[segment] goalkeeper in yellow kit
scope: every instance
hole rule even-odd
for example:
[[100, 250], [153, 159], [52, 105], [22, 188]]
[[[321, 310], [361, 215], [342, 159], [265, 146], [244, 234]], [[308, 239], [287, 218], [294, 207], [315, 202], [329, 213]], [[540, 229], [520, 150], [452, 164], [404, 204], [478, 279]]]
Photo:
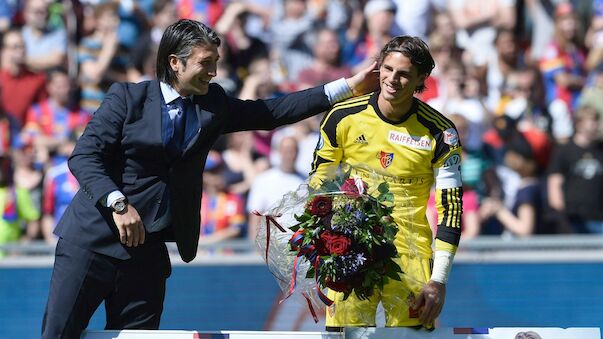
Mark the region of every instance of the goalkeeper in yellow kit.
[[[368, 300], [360, 300], [353, 294], [343, 301], [343, 294], [330, 290], [328, 296], [336, 302], [327, 309], [326, 322], [327, 330], [338, 330], [342, 327], [375, 326], [375, 313], [379, 302], [383, 303], [387, 327], [432, 327], [444, 304], [446, 284], [452, 260], [459, 242], [462, 207], [462, 188], [460, 171], [461, 147], [457, 131], [452, 122], [412, 95], [424, 89], [424, 81], [433, 69], [434, 63], [426, 44], [417, 37], [399, 36], [388, 42], [381, 51], [378, 59], [380, 91], [354, 98], [338, 104], [327, 114], [321, 124], [321, 135], [315, 152], [311, 183], [316, 184], [325, 178], [332, 165], [346, 163], [356, 167], [355, 174], [369, 182], [388, 181], [395, 198], [394, 217], [399, 229], [395, 242], [399, 255], [398, 263], [404, 272], [400, 281], [392, 280]], [[425, 214], [430, 190], [435, 182], [438, 223], [434, 254], [432, 248], [433, 236]], [[362, 166], [377, 170], [383, 175], [362, 170]]]

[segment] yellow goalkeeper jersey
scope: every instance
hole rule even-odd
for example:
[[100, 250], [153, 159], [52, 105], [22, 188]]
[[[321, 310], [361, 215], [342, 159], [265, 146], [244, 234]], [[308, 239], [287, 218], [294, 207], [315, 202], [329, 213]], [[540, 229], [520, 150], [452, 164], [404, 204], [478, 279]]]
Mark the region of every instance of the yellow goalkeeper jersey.
[[[462, 206], [462, 188], [460, 166], [462, 149], [456, 128], [450, 120], [420, 100], [415, 98], [408, 114], [400, 121], [389, 120], [380, 111], [377, 104], [377, 92], [336, 104], [321, 122], [320, 138], [314, 155], [311, 184], [315, 184], [325, 179], [335, 164], [346, 163], [354, 166], [356, 175], [364, 178], [369, 184], [387, 180], [395, 197], [394, 218], [399, 228], [395, 244], [401, 254], [431, 258], [433, 234], [426, 218], [426, 208], [431, 188], [435, 182], [438, 224], [436, 248], [455, 253], [460, 238]], [[362, 168], [367, 166], [371, 171]]]

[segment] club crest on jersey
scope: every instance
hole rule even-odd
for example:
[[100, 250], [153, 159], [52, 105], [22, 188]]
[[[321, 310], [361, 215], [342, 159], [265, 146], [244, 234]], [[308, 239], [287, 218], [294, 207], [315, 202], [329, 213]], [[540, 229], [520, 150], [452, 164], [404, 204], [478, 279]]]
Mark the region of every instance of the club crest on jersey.
[[444, 133], [443, 138], [445, 143], [449, 145], [454, 147], [458, 146], [459, 141], [459, 137], [457, 132], [454, 128], [449, 128], [442, 133]]
[[382, 151], [380, 151], [377, 155], [377, 156], [380, 160], [380, 163], [383, 168], [387, 168], [388, 167], [392, 164], [394, 157], [394, 153], [389, 153]]

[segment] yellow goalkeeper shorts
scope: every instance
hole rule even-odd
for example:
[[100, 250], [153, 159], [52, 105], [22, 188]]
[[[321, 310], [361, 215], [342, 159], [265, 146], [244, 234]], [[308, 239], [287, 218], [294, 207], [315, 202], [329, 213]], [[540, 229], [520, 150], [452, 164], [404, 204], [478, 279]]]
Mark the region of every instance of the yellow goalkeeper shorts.
[[376, 326], [375, 319], [376, 312], [379, 302], [382, 303], [385, 315], [385, 327], [405, 327], [421, 325], [418, 318], [418, 314], [409, 307], [410, 303], [419, 293], [422, 288], [431, 278], [432, 259], [416, 258], [409, 259], [408, 255], [403, 255], [395, 260], [404, 272], [401, 276], [401, 281], [390, 279], [382, 290], [377, 289], [373, 295], [367, 300], [359, 300], [353, 291], [347, 299], [343, 300], [344, 293], [329, 290], [327, 296], [335, 302], [326, 309], [326, 327], [365, 327]]

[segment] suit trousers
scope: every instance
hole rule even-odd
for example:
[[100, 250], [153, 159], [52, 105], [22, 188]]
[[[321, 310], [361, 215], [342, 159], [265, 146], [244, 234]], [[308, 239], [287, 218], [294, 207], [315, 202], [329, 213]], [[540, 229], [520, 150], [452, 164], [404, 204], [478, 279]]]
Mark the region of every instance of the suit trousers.
[[106, 329], [158, 329], [164, 301], [166, 281], [171, 273], [171, 266], [165, 242], [160, 241], [149, 241], [140, 246], [128, 249], [131, 259], [121, 260], [93, 252], [76, 246], [60, 238], [56, 247], [54, 268], [51, 280], [49, 295], [42, 326], [42, 338], [78, 338], [86, 328], [90, 319], [100, 304], [104, 299], [106, 311]]

